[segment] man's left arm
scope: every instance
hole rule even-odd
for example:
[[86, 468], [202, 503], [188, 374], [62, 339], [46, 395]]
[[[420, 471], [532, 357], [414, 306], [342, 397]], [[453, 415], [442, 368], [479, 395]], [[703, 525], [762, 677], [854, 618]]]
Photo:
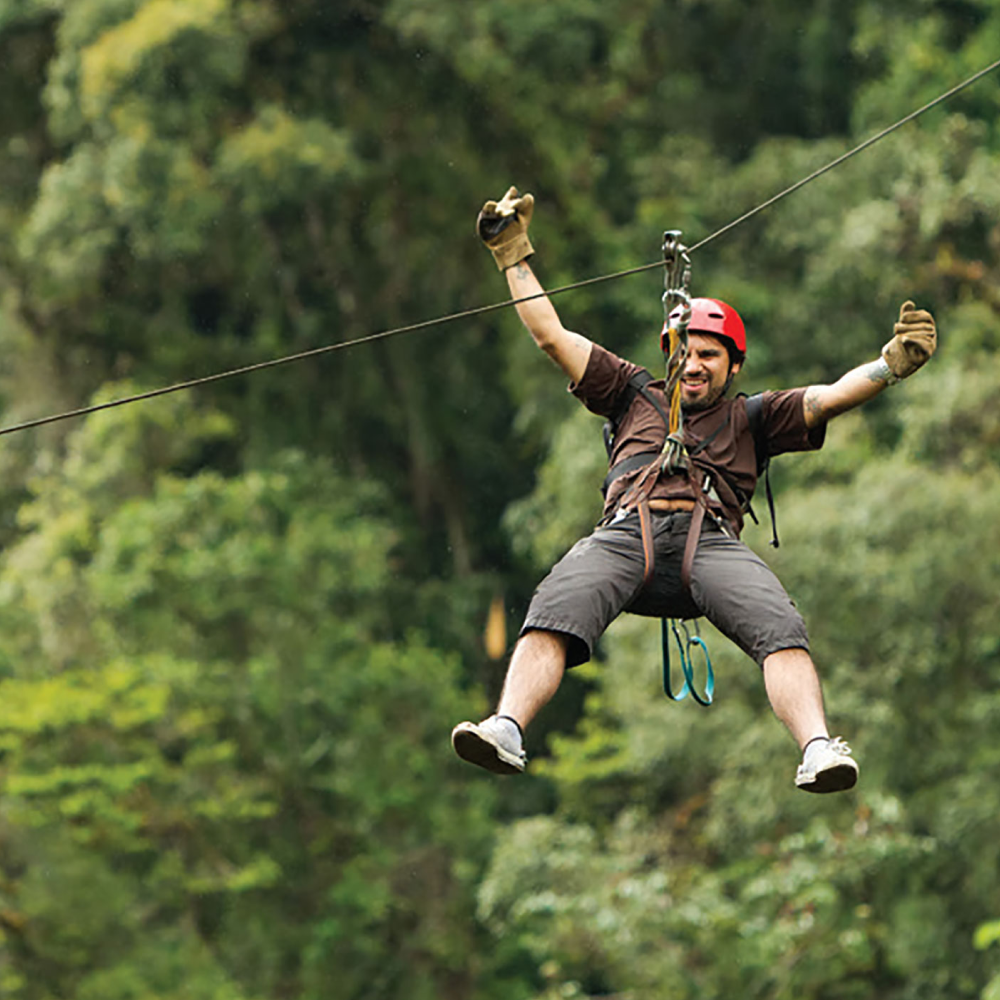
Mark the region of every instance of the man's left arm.
[[935, 351], [937, 338], [934, 318], [928, 311], [916, 308], [913, 302], [907, 301], [902, 306], [892, 339], [883, 347], [880, 358], [851, 370], [831, 385], [815, 385], [808, 388], [802, 398], [806, 427], [813, 428], [873, 398], [890, 385], [911, 375], [925, 363]]

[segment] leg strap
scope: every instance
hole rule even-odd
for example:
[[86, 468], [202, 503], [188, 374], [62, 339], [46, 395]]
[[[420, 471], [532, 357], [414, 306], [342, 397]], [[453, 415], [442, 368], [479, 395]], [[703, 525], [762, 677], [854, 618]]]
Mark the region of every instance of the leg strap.
[[689, 594], [691, 590], [691, 574], [695, 552], [699, 541], [705, 514], [705, 502], [703, 496], [700, 496], [692, 512], [690, 525], [685, 544], [681, 569], [681, 582]]

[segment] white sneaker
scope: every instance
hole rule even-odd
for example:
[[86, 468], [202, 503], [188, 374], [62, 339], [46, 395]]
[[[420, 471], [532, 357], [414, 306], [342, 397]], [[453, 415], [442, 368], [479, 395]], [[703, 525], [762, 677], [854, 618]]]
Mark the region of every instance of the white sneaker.
[[850, 789], [856, 784], [859, 772], [859, 766], [853, 758], [851, 749], [845, 741], [839, 737], [819, 737], [809, 742], [805, 747], [802, 762], [798, 768], [795, 780], [796, 786], [806, 791], [817, 793], [828, 793]]
[[479, 723], [461, 722], [452, 731], [452, 745], [459, 757], [494, 773], [503, 774], [522, 773], [525, 769], [527, 759], [522, 744], [522, 733], [517, 723], [509, 717], [493, 715]]

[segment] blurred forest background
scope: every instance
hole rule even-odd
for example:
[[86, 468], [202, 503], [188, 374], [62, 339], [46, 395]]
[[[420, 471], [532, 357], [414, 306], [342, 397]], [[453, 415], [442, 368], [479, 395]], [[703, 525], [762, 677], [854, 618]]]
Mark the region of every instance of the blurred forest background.
[[[718, 635], [708, 638], [721, 689], [708, 712], [661, 697], [657, 622], [624, 618], [609, 631], [598, 662], [575, 672], [529, 736], [530, 775], [506, 782], [461, 764], [448, 747], [452, 724], [487, 712], [506, 667], [482, 643], [489, 606], [499, 598], [513, 637], [535, 582], [599, 513], [601, 430], [507, 310], [0, 439], [0, 995], [7, 1000], [509, 1000], [605, 997], [633, 1000], [999, 1000], [1000, 965], [1000, 78], [995, 74], [695, 255], [693, 291], [731, 300], [746, 318], [751, 346], [741, 390], [827, 381], [878, 353], [905, 297], [936, 313], [940, 352], [918, 376], [833, 424], [824, 452], [775, 462], [782, 549], [767, 550], [767, 523], [745, 536], [775, 567], [809, 621], [834, 731], [849, 737], [863, 766], [857, 791], [826, 800], [793, 789], [797, 750], [769, 712], [756, 667]], [[473, 233], [478, 207], [513, 184], [536, 195], [534, 267], [549, 287], [657, 260], [663, 229], [679, 228], [690, 245], [1000, 56], [1000, 0], [99, 0], [0, 0], [0, 425], [16, 422], [502, 300], [507, 287]], [[639, 362], [656, 366], [662, 275], [655, 270], [557, 298], [565, 323]]]

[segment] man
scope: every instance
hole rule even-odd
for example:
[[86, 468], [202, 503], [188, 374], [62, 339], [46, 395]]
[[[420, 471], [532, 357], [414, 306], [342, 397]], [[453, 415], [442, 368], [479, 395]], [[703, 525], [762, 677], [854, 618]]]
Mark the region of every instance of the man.
[[[680, 382], [686, 460], [684, 467], [664, 469], [660, 453], [666, 437], [664, 382], [655, 380], [636, 392], [628, 387], [639, 368], [564, 327], [526, 261], [533, 251], [527, 232], [535, 202], [512, 187], [500, 202], [485, 203], [476, 228], [506, 278], [514, 299], [536, 296], [515, 306], [537, 345], [561, 367], [571, 381], [570, 390], [592, 411], [617, 421], [604, 515], [598, 527], [564, 556], [536, 590], [512, 656], [496, 713], [478, 724], [463, 722], [454, 728], [451, 741], [459, 757], [499, 774], [524, 771], [523, 731], [558, 688], [566, 669], [589, 659], [598, 638], [621, 611], [659, 617], [690, 618], [704, 616], [760, 664], [770, 705], [803, 752], [794, 783], [803, 790], [824, 793], [847, 789], [855, 785], [859, 769], [846, 742], [829, 736], [819, 680], [809, 653], [806, 625], [770, 568], [738, 538], [757, 473], [754, 439], [745, 398], [726, 399], [726, 391], [746, 357], [745, 329], [736, 311], [715, 299], [694, 299], [688, 333], [689, 347]], [[762, 394], [760, 432], [770, 455], [821, 448], [828, 420], [868, 400], [921, 367], [937, 348], [933, 316], [907, 302], [880, 357], [849, 372], [834, 383]]]

